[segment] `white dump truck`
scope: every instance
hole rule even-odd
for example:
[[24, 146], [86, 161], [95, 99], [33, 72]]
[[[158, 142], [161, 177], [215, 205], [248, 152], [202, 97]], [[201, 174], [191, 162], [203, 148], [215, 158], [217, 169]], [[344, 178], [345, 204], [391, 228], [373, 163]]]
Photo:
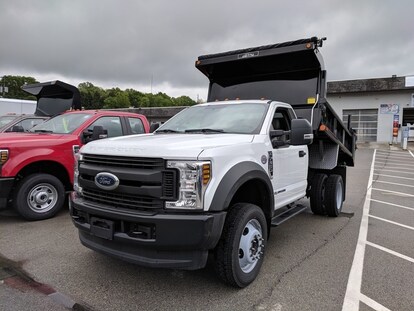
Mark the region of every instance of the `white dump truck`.
[[208, 102], [191, 107], [179, 113], [151, 134], [107, 139], [89, 143], [76, 155], [74, 190], [70, 199], [70, 213], [83, 245], [99, 252], [142, 266], [182, 269], [197, 269], [205, 267], [209, 253], [214, 257], [214, 265], [221, 280], [235, 287], [244, 287], [251, 283], [259, 273], [265, 254], [270, 228], [303, 211], [306, 207], [295, 202], [305, 197], [309, 198], [312, 211], [316, 214], [337, 217], [341, 211], [346, 191], [346, 166], [353, 166], [356, 136], [349, 126], [344, 125], [326, 100], [326, 73], [319, 49], [324, 39], [312, 38], [210, 55], [200, 56], [195, 65], [210, 80]]

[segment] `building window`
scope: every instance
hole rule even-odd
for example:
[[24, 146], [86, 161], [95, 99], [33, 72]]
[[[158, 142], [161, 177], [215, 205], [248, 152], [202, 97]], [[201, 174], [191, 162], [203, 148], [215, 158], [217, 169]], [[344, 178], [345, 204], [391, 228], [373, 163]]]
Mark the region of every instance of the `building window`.
[[359, 110], [343, 110], [343, 121], [347, 124], [349, 116], [351, 116], [351, 126], [357, 133], [358, 137], [358, 141], [366, 141], [364, 142], [372, 141], [376, 141], [377, 139], [378, 112], [378, 109], [361, 109]]

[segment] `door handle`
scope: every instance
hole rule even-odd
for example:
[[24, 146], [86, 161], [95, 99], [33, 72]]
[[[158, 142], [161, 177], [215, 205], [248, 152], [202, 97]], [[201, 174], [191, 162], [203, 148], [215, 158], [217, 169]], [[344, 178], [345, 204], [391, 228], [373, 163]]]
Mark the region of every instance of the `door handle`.
[[304, 157], [306, 154], [306, 152], [302, 150], [300, 151], [299, 152], [299, 157]]

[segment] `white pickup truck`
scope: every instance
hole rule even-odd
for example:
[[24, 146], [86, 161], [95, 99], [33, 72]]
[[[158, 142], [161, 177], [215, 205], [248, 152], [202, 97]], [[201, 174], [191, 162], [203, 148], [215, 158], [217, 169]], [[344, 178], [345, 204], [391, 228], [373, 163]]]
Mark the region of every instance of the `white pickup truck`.
[[[83, 147], [76, 156], [74, 191], [70, 199], [70, 212], [83, 245], [102, 253], [145, 266], [186, 269], [199, 269], [206, 265], [208, 254], [213, 254], [217, 274], [225, 282], [236, 287], [245, 287], [255, 279], [262, 265], [270, 229], [304, 210], [305, 206], [293, 204], [308, 195], [313, 213], [338, 217], [345, 197], [346, 165], [353, 165], [355, 138], [353, 131], [345, 127], [324, 98], [324, 84], [326, 76], [318, 49], [322, 43], [321, 39], [311, 38], [280, 44], [199, 57], [196, 66], [210, 78], [209, 102], [191, 107], [179, 113], [151, 134], [107, 139], [90, 143]], [[302, 72], [297, 67], [301, 60]]]

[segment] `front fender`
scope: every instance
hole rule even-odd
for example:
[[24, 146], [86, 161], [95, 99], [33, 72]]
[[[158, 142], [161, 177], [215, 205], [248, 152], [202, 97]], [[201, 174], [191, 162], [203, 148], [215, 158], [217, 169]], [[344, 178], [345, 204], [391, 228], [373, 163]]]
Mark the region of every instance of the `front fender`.
[[74, 158], [72, 154], [72, 150], [68, 150], [64, 149], [56, 150], [52, 148], [43, 148], [39, 148], [27, 149], [18, 153], [14, 148], [10, 152], [10, 157], [8, 161], [3, 165], [2, 170], [2, 176], [15, 176], [26, 166], [36, 162], [45, 161], [51, 161], [56, 162], [64, 166], [68, 172], [69, 176], [71, 175], [69, 171], [73, 169], [74, 162]]
[[241, 186], [248, 181], [254, 179], [258, 179], [264, 183], [269, 194], [270, 208], [267, 212], [271, 215], [274, 204], [273, 189], [271, 182], [268, 175], [262, 167], [256, 163], [252, 162], [241, 162], [232, 167], [224, 176], [220, 182], [214, 195], [210, 206], [209, 211], [222, 211], [228, 209], [234, 195]]

